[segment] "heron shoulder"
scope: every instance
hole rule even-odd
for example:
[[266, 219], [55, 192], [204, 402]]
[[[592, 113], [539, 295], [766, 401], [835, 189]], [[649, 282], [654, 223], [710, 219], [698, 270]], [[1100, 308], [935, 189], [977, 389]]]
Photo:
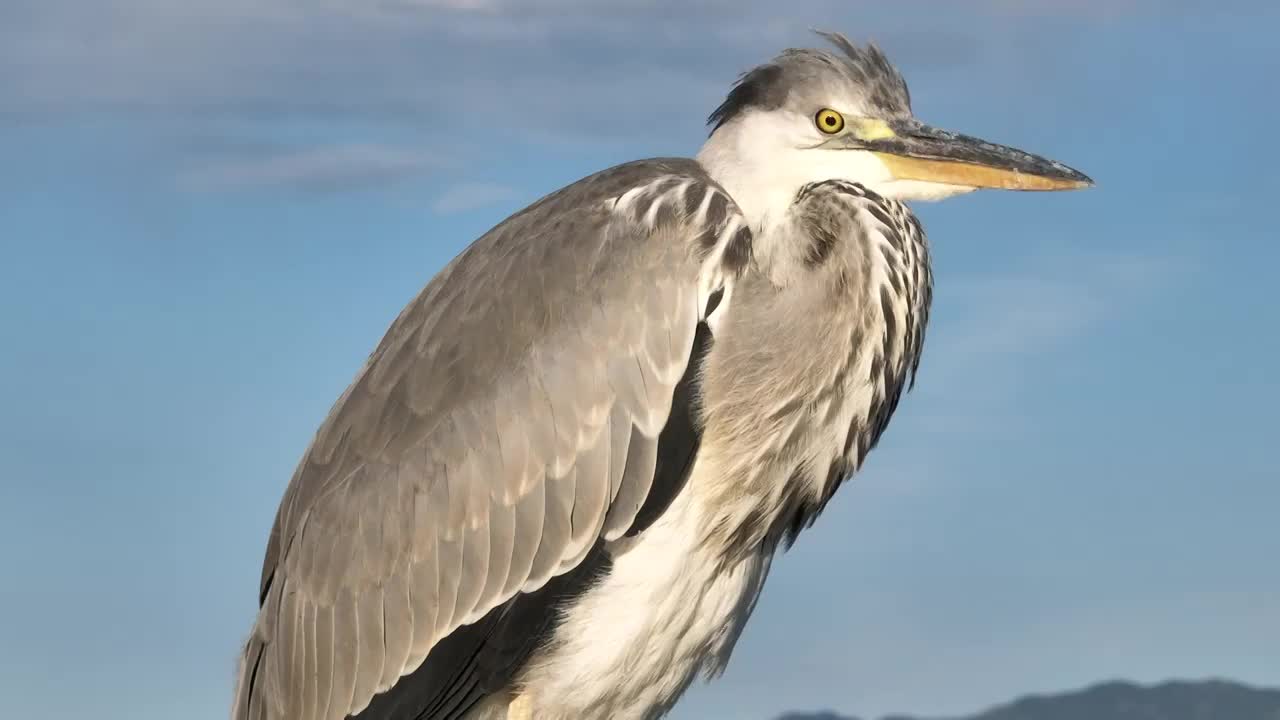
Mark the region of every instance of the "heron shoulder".
[[[659, 157], [624, 163], [593, 173], [543, 197], [500, 222], [471, 243], [434, 276], [394, 320], [347, 391], [336, 401], [297, 470], [280, 508], [263, 567], [261, 590], [263, 597], [282, 547], [318, 490], [317, 465], [340, 465], [349, 473], [353, 465], [413, 444], [364, 436], [374, 429], [388, 430], [388, 419], [400, 405], [412, 404], [414, 416], [438, 416], [521, 367], [531, 347], [584, 321], [591, 296], [607, 314], [612, 301], [649, 273], [698, 276], [701, 308], [727, 278], [741, 273], [751, 255], [751, 234], [734, 200], [694, 159]], [[658, 240], [676, 238], [675, 247], [663, 247]], [[683, 263], [686, 256], [693, 261], [682, 270], [668, 263]], [[428, 431], [429, 423], [420, 423], [413, 435]]]
[[752, 233], [743, 213], [728, 191], [697, 161], [685, 158], [654, 158], [619, 165], [601, 173], [606, 177], [617, 176], [626, 189], [605, 199], [607, 207], [650, 231], [661, 227], [682, 226], [690, 246], [700, 259], [714, 258], [730, 274], [740, 273], [750, 258]]

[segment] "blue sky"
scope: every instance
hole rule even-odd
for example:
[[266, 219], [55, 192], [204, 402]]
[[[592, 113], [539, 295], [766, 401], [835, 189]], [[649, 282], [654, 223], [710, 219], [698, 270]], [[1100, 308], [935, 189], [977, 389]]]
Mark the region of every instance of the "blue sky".
[[1280, 9], [1265, 1], [1005, 0], [906, 3], [629, 0], [622, 2], [487, 0], [101, 0], [0, 0], [0, 564], [0, 690], [13, 717], [225, 718], [237, 647], [252, 620], [261, 555], [277, 500], [311, 434], [403, 304], [469, 240], [537, 196], [617, 161], [659, 154], [692, 155], [706, 134], [702, 122], [738, 72], [788, 46], [814, 44], [810, 26], [878, 40], [908, 75], [917, 114], [929, 122], [1046, 154], [1086, 171], [1099, 182], [1090, 192], [1043, 195], [984, 193], [917, 207], [934, 244], [937, 299], [919, 382], [865, 469], [776, 568], [725, 678], [690, 692], [675, 718], [765, 718], [780, 710], [829, 707], [859, 713], [964, 713], [1022, 692], [1063, 689], [1106, 678], [1226, 677], [1280, 684], [1280, 478], [1273, 461], [1280, 313], [1273, 287], [1280, 256], [1270, 208], [1280, 189], [1275, 123]]

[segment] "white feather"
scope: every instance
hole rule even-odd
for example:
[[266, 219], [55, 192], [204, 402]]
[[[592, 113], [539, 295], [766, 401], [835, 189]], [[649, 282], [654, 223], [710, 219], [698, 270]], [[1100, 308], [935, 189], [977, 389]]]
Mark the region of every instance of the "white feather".
[[[612, 572], [566, 610], [565, 618], [547, 651], [535, 660], [522, 679], [524, 694], [532, 700], [535, 717], [548, 720], [607, 718], [614, 720], [643, 720], [653, 708], [671, 705], [700, 671], [712, 675], [722, 669], [759, 591], [769, 561], [761, 555], [724, 569], [716, 549], [700, 544], [700, 525], [708, 516], [699, 492], [680, 493], [667, 512], [639, 538], [610, 547], [615, 554]], [[694, 467], [690, 489], [708, 483], [706, 466]]]

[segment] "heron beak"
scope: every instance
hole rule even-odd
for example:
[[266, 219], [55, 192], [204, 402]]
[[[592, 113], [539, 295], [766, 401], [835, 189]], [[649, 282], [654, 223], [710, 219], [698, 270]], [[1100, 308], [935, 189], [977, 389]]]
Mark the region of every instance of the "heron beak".
[[1082, 173], [1061, 163], [1013, 148], [928, 126], [913, 120], [865, 120], [853, 125], [849, 134], [865, 149], [874, 152], [896, 178], [967, 187], [1028, 191], [1055, 191], [1079, 189], [1093, 186], [1093, 181]]

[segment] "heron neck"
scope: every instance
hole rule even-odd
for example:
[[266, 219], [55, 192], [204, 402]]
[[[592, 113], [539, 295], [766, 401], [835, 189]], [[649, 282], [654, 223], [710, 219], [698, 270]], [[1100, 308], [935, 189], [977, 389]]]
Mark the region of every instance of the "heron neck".
[[744, 152], [740, 145], [741, 136], [734, 133], [718, 133], [707, 140], [695, 158], [713, 179], [730, 194], [747, 220], [754, 234], [758, 237], [771, 235], [785, 220], [788, 210], [805, 179], [799, 176], [793, 177], [786, 170], [786, 163], [779, 163], [766, 152]]

